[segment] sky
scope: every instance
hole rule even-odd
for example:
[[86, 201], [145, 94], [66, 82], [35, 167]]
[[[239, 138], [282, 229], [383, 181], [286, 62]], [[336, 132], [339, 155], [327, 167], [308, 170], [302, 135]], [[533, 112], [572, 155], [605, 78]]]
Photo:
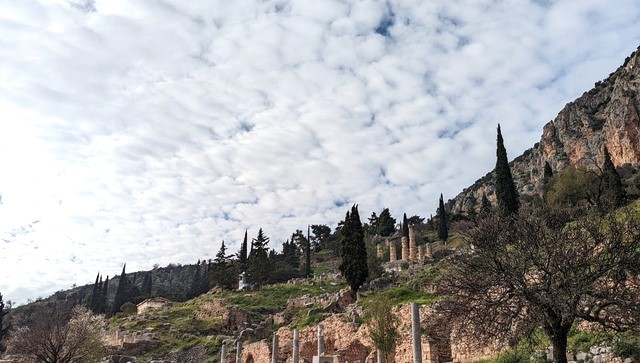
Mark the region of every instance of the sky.
[[214, 256], [222, 241], [236, 253], [246, 228], [251, 239], [262, 228], [277, 250], [290, 234], [311, 224], [337, 225], [353, 203], [358, 203], [362, 220], [386, 207], [400, 220], [402, 214], [428, 216], [435, 212], [440, 192], [448, 200], [491, 170], [495, 162], [495, 131], [499, 122], [511, 160], [538, 141], [544, 124], [555, 117], [563, 107], [616, 69], [640, 42], [640, 0], [480, 0], [454, 1], [420, 0], [289, 0], [147, 0], [0, 0], [0, 291], [6, 300], [22, 303], [72, 286], [91, 283], [97, 273], [114, 276], [126, 262], [128, 271], [149, 270], [154, 264], [191, 263]]

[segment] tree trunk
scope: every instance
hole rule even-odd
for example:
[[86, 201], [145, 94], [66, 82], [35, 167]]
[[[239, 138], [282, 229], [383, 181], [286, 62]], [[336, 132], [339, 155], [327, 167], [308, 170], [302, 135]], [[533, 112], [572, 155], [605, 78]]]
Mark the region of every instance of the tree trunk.
[[553, 363], [567, 363], [567, 333], [563, 332], [557, 332], [552, 336], [553, 352]]

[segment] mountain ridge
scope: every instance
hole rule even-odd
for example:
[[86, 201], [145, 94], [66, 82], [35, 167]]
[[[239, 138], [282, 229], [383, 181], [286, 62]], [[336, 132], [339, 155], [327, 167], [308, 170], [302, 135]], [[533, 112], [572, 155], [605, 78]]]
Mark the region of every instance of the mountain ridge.
[[[628, 195], [640, 196], [640, 178], [638, 174], [640, 167], [640, 47], [624, 60], [624, 64], [602, 81], [596, 82], [594, 89], [584, 92], [581, 96], [565, 105], [555, 118], [544, 125], [540, 141], [510, 162], [513, 178], [521, 198], [526, 201], [542, 194], [543, 175], [545, 162], [549, 163], [554, 173], [561, 172], [569, 166], [576, 165], [593, 170], [599, 168], [603, 164], [604, 146], [608, 148], [612, 160], [621, 175]], [[480, 208], [482, 195], [486, 194], [491, 203], [495, 203], [495, 189], [492, 170], [469, 187], [465, 188], [455, 197], [447, 202], [446, 208], [453, 214], [463, 214]]]

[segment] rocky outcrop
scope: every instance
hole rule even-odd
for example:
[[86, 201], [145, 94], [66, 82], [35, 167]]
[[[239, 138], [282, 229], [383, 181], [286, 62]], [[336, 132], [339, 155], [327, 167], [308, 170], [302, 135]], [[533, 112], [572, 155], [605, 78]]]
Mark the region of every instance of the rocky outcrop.
[[[543, 170], [545, 162], [549, 163], [554, 173], [560, 172], [570, 165], [577, 165], [594, 170], [603, 165], [603, 147], [608, 147], [614, 165], [618, 168], [628, 193], [632, 195], [640, 195], [640, 180], [638, 176], [640, 167], [640, 52], [636, 51], [626, 59], [623, 65], [603, 81], [596, 83], [595, 87], [574, 101], [567, 104], [555, 119], [544, 125], [541, 140], [510, 163], [513, 176], [521, 197], [524, 201], [542, 193]], [[491, 202], [495, 202], [493, 175], [489, 173], [447, 203], [447, 209], [454, 213], [467, 212], [480, 207], [483, 192]]]

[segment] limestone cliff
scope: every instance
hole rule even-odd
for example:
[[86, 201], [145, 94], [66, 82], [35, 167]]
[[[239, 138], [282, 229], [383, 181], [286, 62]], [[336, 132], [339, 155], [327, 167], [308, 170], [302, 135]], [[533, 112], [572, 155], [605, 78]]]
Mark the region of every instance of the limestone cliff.
[[[554, 173], [560, 172], [570, 165], [578, 165], [591, 169], [595, 169], [603, 165], [603, 147], [607, 146], [613, 162], [623, 178], [628, 194], [639, 195], [640, 179], [638, 172], [640, 165], [640, 51], [636, 51], [625, 60], [624, 64], [602, 82], [597, 82], [594, 88], [566, 105], [556, 118], [545, 125], [540, 141], [510, 163], [514, 179], [521, 197], [524, 201], [541, 192], [544, 166], [545, 161], [549, 163]], [[446, 205], [453, 213], [467, 212], [472, 208], [479, 208], [483, 192], [491, 202], [495, 201], [493, 176], [491, 172], [465, 189]]]

